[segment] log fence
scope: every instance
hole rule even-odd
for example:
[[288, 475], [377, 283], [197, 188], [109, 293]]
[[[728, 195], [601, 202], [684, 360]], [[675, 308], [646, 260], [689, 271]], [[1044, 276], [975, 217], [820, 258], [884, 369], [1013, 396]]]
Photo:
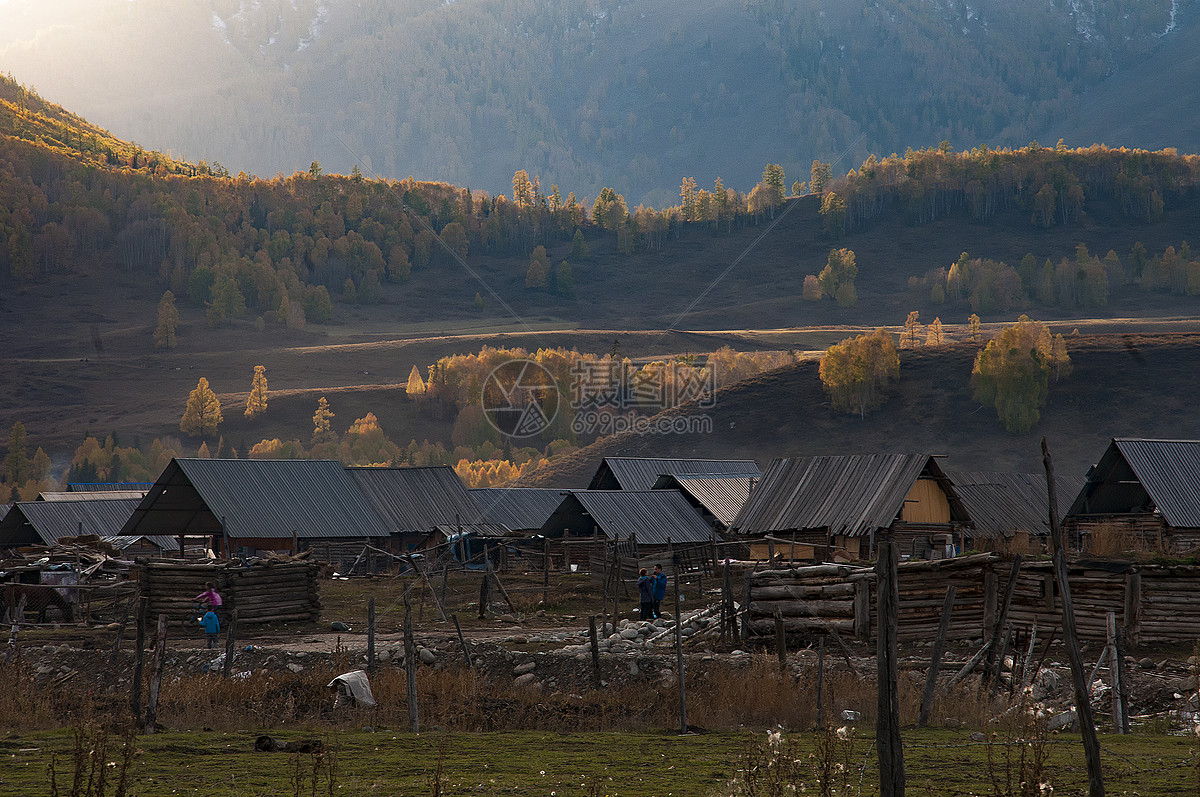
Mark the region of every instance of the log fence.
[[[995, 640], [1011, 629], [1027, 637], [1035, 626], [1044, 634], [1061, 633], [1061, 606], [1051, 561], [1024, 561], [1014, 577], [1013, 560], [992, 552], [941, 560], [901, 562], [898, 566], [898, 637], [900, 642], [926, 641], [938, 634], [947, 588], [955, 587], [953, 614], [946, 631], [948, 641]], [[1125, 645], [1189, 642], [1200, 636], [1200, 603], [1193, 598], [1200, 589], [1200, 566], [1106, 561], [1076, 560], [1067, 567], [1079, 638], [1105, 642], [1109, 637], [1107, 614], [1116, 615]], [[746, 603], [743, 627], [751, 635], [774, 636], [776, 612], [781, 616], [787, 634], [838, 634], [852, 636], [864, 641], [874, 639], [876, 577], [871, 567], [833, 564], [747, 572]], [[1011, 599], [1006, 594], [1009, 583], [1013, 584]]]

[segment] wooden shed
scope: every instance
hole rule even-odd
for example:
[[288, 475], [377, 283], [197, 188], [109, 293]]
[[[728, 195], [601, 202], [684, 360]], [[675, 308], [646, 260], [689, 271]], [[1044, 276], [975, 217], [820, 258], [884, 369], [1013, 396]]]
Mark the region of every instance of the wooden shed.
[[1170, 552], [1190, 551], [1200, 546], [1200, 441], [1114, 438], [1098, 462], [1089, 472], [1084, 484], [1067, 513], [1065, 525], [1072, 541], [1078, 546], [1135, 546]]
[[903, 557], [924, 559], [943, 558], [962, 550], [972, 521], [952, 484], [931, 454], [877, 454], [786, 458], [773, 460], [731, 526], [731, 532], [751, 543], [756, 538], [769, 538], [813, 546], [831, 558], [872, 559], [877, 537], [887, 534], [898, 546]]

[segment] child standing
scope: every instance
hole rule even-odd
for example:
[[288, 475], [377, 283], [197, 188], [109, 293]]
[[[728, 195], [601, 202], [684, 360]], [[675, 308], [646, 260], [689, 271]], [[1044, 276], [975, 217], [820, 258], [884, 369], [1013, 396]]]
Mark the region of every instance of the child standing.
[[206, 634], [207, 640], [207, 648], [211, 649], [216, 647], [219, 639], [220, 626], [218, 618], [215, 612], [210, 608], [200, 621]]

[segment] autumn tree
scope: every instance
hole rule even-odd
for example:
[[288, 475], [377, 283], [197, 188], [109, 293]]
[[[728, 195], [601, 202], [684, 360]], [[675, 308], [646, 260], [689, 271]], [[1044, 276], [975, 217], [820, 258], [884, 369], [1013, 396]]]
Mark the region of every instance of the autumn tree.
[[984, 404], [995, 407], [999, 418], [1009, 432], [1020, 433], [1028, 431], [1040, 418], [1040, 411], [1047, 398], [1051, 372], [1065, 373], [1069, 366], [1069, 359], [1064, 342], [1056, 348], [1054, 337], [1045, 326], [1022, 315], [1014, 325], [1002, 329], [976, 357], [972, 374], [976, 398]]
[[976, 314], [972, 313], [968, 319], [968, 329], [972, 342], [980, 342], [982, 333], [981, 328], [981, 318]]
[[943, 342], [943, 326], [938, 317], [935, 317], [934, 321], [929, 324], [927, 328], [926, 345], [931, 346], [940, 346]]
[[921, 327], [919, 320], [919, 311], [915, 310], [908, 313], [905, 323], [905, 332], [909, 346], [916, 346]]
[[335, 415], [331, 410], [326, 397], [321, 397], [318, 401], [318, 405], [313, 417], [314, 430], [311, 441], [315, 444], [330, 441], [336, 436], [331, 427], [331, 422]]
[[846, 202], [838, 193], [830, 191], [822, 197], [820, 211], [826, 232], [835, 238], [839, 236], [845, 231], [846, 211]]
[[410, 399], [417, 399], [423, 397], [426, 391], [426, 385], [417, 366], [413, 365], [407, 380], [406, 393]]
[[189, 395], [184, 413], [180, 423], [180, 430], [185, 434], [191, 436], [204, 436], [216, 433], [218, 425], [223, 421], [220, 402], [216, 395], [211, 389], [206, 378], [201, 377], [196, 388]]
[[252, 383], [244, 415], [249, 418], [254, 418], [262, 414], [267, 408], [267, 396], [268, 386], [265, 374], [265, 365], [255, 365], [253, 374]]
[[853, 339], [847, 339], [829, 348], [820, 363], [819, 372], [822, 384], [835, 409], [865, 416], [865, 412], [882, 404], [887, 385], [899, 377], [899, 360], [894, 341], [884, 329], [878, 329], [875, 333], [861, 335]]
[[823, 292], [817, 277], [811, 274], [805, 276], [802, 291], [802, 299], [813, 302], [818, 301], [822, 298]]
[[822, 195], [825, 189], [832, 180], [832, 168], [830, 164], [814, 160], [811, 168], [809, 184], [811, 193], [818, 195]]
[[[824, 293], [835, 298], [843, 306], [852, 306], [854, 302], [854, 282], [857, 276], [857, 268], [855, 255], [853, 251], [848, 249], [831, 249], [828, 256], [826, 265], [817, 278], [820, 287]], [[842, 290], [842, 296], [839, 297], [839, 289], [848, 286], [849, 292]], [[847, 305], [844, 301], [848, 294], [850, 300]]]
[[593, 204], [592, 213], [593, 221], [603, 229], [612, 232], [618, 231], [629, 216], [628, 210], [624, 197], [616, 193], [612, 188], [604, 187]]
[[176, 345], [176, 333], [179, 320], [179, 315], [175, 303], [175, 295], [168, 289], [161, 297], [157, 313], [157, 322], [153, 337], [156, 349], [173, 349]]

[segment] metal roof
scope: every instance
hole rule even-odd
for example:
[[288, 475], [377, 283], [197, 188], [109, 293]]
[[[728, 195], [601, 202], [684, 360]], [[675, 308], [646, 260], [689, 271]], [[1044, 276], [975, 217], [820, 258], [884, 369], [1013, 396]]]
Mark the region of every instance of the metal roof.
[[669, 541], [677, 544], [705, 542], [711, 539], [712, 529], [696, 508], [692, 506], [681, 492], [673, 490], [587, 490], [571, 492], [542, 528], [542, 534], [548, 536], [560, 534], [570, 515], [578, 516], [582, 513], [589, 518], [588, 524], [597, 527], [609, 539], [624, 540], [635, 534], [639, 544], [664, 545]]
[[178, 552], [178, 538], [162, 535], [131, 535], [119, 536], [105, 537], [104, 542], [108, 543], [118, 550], [123, 551], [141, 540], [145, 539], [155, 546], [161, 552]]
[[[390, 533], [428, 533], [440, 526], [475, 526], [489, 522], [452, 468], [448, 466], [428, 467], [353, 467], [346, 470]], [[486, 530], [480, 528], [478, 533], [487, 534]]]
[[755, 534], [806, 529], [826, 529], [833, 535], [861, 536], [890, 526], [900, 513], [905, 498], [917, 479], [924, 475], [939, 481], [947, 495], [953, 521], [968, 522], [970, 517], [931, 454], [874, 454], [786, 458], [774, 460], [752, 491], [745, 505], [731, 526], [738, 534]]
[[144, 489], [128, 490], [70, 491], [66, 492], [48, 491], [40, 493], [36, 500], [41, 501], [71, 501], [105, 499], [130, 498], [139, 500], [144, 497], [152, 485], [148, 485]]
[[105, 482], [101, 483], [68, 483], [67, 492], [127, 492], [134, 491], [145, 493], [152, 487], [154, 483], [140, 482]]
[[468, 491], [482, 514], [490, 520], [504, 525], [512, 530], [538, 531], [562, 502], [568, 491], [548, 488], [476, 488]]
[[388, 531], [345, 468], [335, 460], [198, 459], [176, 458], [169, 464], [123, 528], [112, 534], [129, 535], [220, 533], [223, 518], [225, 534], [235, 538], [288, 538], [295, 532], [299, 538], [387, 537]]
[[87, 534], [103, 537], [116, 535], [140, 503], [136, 498], [104, 499], [54, 502], [34, 501], [17, 503], [0, 523], [0, 546], [43, 543], [49, 545], [61, 538]]
[[1200, 441], [1114, 438], [1098, 463], [1092, 470], [1069, 511], [1069, 515], [1112, 514], [1157, 510], [1172, 528], [1200, 528]]
[[709, 512], [712, 516], [726, 528], [729, 527], [748, 498], [753, 484], [762, 474], [756, 473], [737, 476], [725, 476], [678, 474], [660, 475], [653, 485], [653, 489], [679, 489]]
[[753, 460], [681, 459], [622, 457], [605, 457], [590, 482], [589, 489], [649, 490], [660, 475], [699, 474], [732, 476], [749, 474], [760, 475], [762, 471]]
[[[1022, 531], [1038, 535], [1049, 534], [1049, 514], [1045, 475], [1005, 472], [947, 471], [946, 474], [966, 509], [975, 527], [974, 537], [988, 539], [1012, 537], [1013, 532]], [[1066, 502], [1079, 492], [1082, 480], [1056, 475], [1056, 489], [1060, 515], [1065, 515]]]

